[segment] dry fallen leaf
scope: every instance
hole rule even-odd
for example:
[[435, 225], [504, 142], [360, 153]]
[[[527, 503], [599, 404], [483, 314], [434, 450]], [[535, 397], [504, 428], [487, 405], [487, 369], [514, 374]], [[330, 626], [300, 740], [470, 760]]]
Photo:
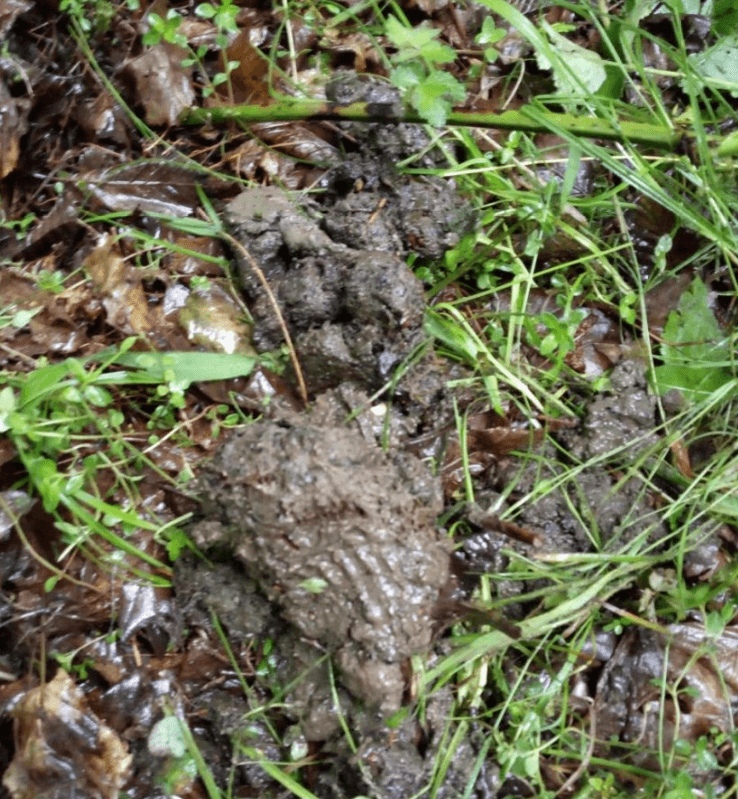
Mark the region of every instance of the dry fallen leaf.
[[193, 104], [195, 97], [191, 79], [191, 69], [182, 66], [182, 61], [186, 54], [182, 49], [163, 41], [129, 62], [126, 67], [126, 71], [133, 79], [139, 101], [145, 110], [145, 121], [151, 125], [175, 125], [182, 111]]
[[28, 112], [28, 102], [22, 99], [11, 97], [5, 85], [4, 81], [0, 81], [0, 179], [4, 178], [16, 168], [20, 152], [20, 139], [27, 129], [26, 119]]
[[107, 314], [107, 320], [110, 325], [121, 330], [126, 334], [145, 333], [151, 329], [148, 313], [148, 303], [137, 270], [126, 263], [119, 251], [113, 236], [102, 236], [99, 244], [85, 259], [84, 266], [91, 278], [97, 291], [103, 295], [102, 302]]

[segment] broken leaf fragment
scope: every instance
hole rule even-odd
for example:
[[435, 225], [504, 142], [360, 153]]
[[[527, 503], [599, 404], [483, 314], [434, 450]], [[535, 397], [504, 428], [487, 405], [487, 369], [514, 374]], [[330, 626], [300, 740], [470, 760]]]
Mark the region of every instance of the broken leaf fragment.
[[238, 353], [252, 356], [254, 351], [250, 344], [251, 328], [243, 319], [243, 313], [230, 296], [218, 286], [213, 284], [206, 289], [191, 291], [178, 315], [178, 320], [192, 343], [226, 354]]
[[92, 799], [116, 799], [130, 775], [131, 756], [126, 745], [114, 730], [102, 723], [90, 708], [84, 695], [67, 673], [60, 669], [52, 681], [27, 692], [13, 710], [16, 747], [15, 756], [3, 776], [3, 785], [13, 799], [44, 799], [61, 796], [86, 796]]
[[8, 91], [4, 82], [0, 82], [0, 179], [4, 178], [16, 168], [20, 153], [20, 140], [27, 130], [27, 116], [29, 108], [28, 103], [21, 99], [13, 98]]
[[84, 265], [96, 289], [102, 296], [102, 303], [107, 315], [107, 321], [112, 326], [118, 328], [127, 334], [148, 332], [151, 328], [146, 297], [138, 271], [124, 260], [114, 236], [109, 235], [101, 237], [99, 245], [86, 257]]
[[191, 78], [191, 68], [182, 66], [182, 62], [187, 54], [185, 50], [167, 42], [163, 42], [148, 50], [128, 63], [126, 70], [134, 81], [139, 101], [145, 112], [145, 121], [151, 125], [176, 125], [180, 113], [193, 104], [195, 96]]

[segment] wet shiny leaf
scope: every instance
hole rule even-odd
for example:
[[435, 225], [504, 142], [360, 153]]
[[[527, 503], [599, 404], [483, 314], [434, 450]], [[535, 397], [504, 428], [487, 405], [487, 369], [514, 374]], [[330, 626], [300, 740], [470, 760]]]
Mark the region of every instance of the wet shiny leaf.
[[[3, 777], [3, 784], [13, 799], [60, 799], [73, 791], [83, 796], [96, 796], [102, 799], [117, 799], [119, 792], [129, 777], [132, 758], [127, 746], [112, 729], [100, 721], [90, 708], [84, 695], [67, 673], [60, 669], [50, 683], [28, 691], [14, 709], [14, 732], [17, 745], [15, 756]], [[60, 782], [60, 774], [66, 775]]]
[[194, 172], [171, 164], [162, 163], [138, 162], [120, 167], [85, 173], [80, 183], [82, 190], [91, 198], [110, 210], [117, 211], [123, 210], [162, 214], [166, 216], [181, 217], [190, 216], [198, 206], [199, 202], [195, 186], [196, 176]]
[[223, 380], [250, 374], [256, 363], [256, 357], [237, 354], [208, 353], [198, 352], [180, 352], [160, 353], [139, 352], [123, 354], [116, 358], [116, 363], [129, 369], [142, 371], [147, 377], [147, 381], [158, 382], [164, 380], [174, 381], [187, 386], [194, 382], [202, 381]]

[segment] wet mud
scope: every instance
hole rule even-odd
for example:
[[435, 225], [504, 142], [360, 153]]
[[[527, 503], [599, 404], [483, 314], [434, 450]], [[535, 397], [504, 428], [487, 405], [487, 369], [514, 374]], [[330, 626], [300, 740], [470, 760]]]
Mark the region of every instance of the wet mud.
[[[656, 410], [656, 399], [647, 390], [644, 364], [636, 360], [622, 360], [610, 373], [611, 388], [589, 401], [579, 426], [554, 433], [559, 448], [547, 443], [538, 450], [542, 460], [531, 460], [521, 468], [518, 462], [501, 463], [486, 487], [480, 486], [477, 505], [470, 514], [470, 520], [480, 531], [465, 540], [456, 556], [469, 568], [479, 572], [505, 570], [508, 560], [500, 551], [513, 547], [522, 552], [567, 553], [615, 550], [642, 534], [649, 540], [663, 539], [666, 529], [651, 502], [647, 484], [638, 478], [622, 479], [622, 472], [612, 464], [631, 462], [658, 441], [653, 432]], [[527, 496], [515, 521], [530, 533], [534, 543], [510, 542], [510, 536], [495, 528], [489, 519]], [[535, 498], [535, 486], [544, 481], [555, 481], [568, 472], [571, 476], [541, 498]], [[514, 480], [515, 489], [504, 501], [501, 494]], [[525, 585], [519, 582], [509, 586], [510, 591], [524, 591]], [[596, 463], [578, 471], [575, 465], [592, 461]]]
[[[227, 204], [223, 218], [247, 253], [235, 253], [240, 280], [254, 317], [254, 342], [257, 349], [270, 350], [282, 344], [282, 330], [254, 266], [266, 276], [293, 339], [313, 404], [310, 413], [275, 404], [261, 419], [223, 445], [197, 481], [203, 504], [191, 536], [216, 565], [206, 566], [192, 558], [179, 559], [176, 587], [185, 626], [205, 625], [214, 610], [233, 639], [256, 647], [266, 638], [274, 643], [270, 661], [280, 684], [291, 686], [279, 714], [309, 750], [320, 754], [322, 765], [309, 788], [319, 797], [365, 795], [385, 799], [420, 794], [433, 778], [442, 738], [459, 727], [447, 717], [454, 698], [446, 688], [429, 698], [422, 720], [411, 713], [390, 730], [386, 720], [411, 701], [406, 665], [413, 654], [433, 659], [443, 650], [442, 628], [472, 594], [478, 574], [506, 570], [509, 551], [567, 553], [606, 550], [641, 535], [654, 539], [665, 534], [644, 484], [635, 478], [623, 482], [614, 462], [627, 462], [654, 443], [655, 400], [647, 390], [644, 365], [625, 358], [611, 372], [611, 389], [586, 402], [579, 425], [555, 433], [558, 450], [546, 443], [540, 453], [554, 473], [541, 475], [541, 459], [519, 460], [493, 457], [476, 475], [477, 506], [464, 512], [471, 534], [453, 543], [434, 523], [453, 490], [415, 456], [429, 453], [416, 443], [426, 436], [449, 445], [441, 431], [453, 418], [453, 398], [445, 387], [449, 376], [433, 359], [423, 327], [424, 289], [405, 263], [408, 252], [439, 259], [474, 222], [467, 205], [442, 181], [419, 182], [398, 178], [381, 153], [394, 143], [399, 155], [422, 134], [410, 125], [360, 133], [360, 145], [321, 180], [322, 194], [298, 200], [275, 188], [248, 189]], [[438, 784], [437, 797], [457, 796], [469, 780], [485, 736], [471, 723], [452, 764]], [[215, 734], [238, 735], [237, 712], [214, 694], [201, 703]], [[502, 782], [496, 769], [486, 764], [476, 775], [475, 796], [500, 796], [516, 787]], [[420, 361], [404, 375], [377, 415], [369, 398], [416, 352]], [[534, 487], [579, 463], [600, 458], [600, 465], [576, 472], [576, 477], [537, 500]], [[515, 580], [497, 586], [511, 600], [505, 611], [511, 622], [527, 613], [527, 605], [511, 601], [533, 586]], [[515, 519], [522, 541], [488, 520], [530, 493]], [[251, 743], [274, 751], [274, 742], [264, 729]], [[502, 502], [501, 495], [514, 479], [515, 493]], [[243, 773], [246, 783], [256, 785], [263, 776]], [[341, 716], [350, 731], [356, 752], [347, 739]], [[285, 752], [277, 746], [273, 758], [284, 759]]]
[[[257, 265], [268, 281], [292, 335], [308, 388], [314, 394], [348, 380], [370, 390], [380, 387], [424, 339], [422, 329], [424, 302], [423, 287], [405, 263], [409, 253], [431, 260], [439, 259], [475, 225], [472, 207], [456, 193], [453, 184], [436, 178], [411, 179], [397, 174], [394, 164], [420, 149], [426, 137], [419, 126], [344, 126], [343, 132], [355, 149], [320, 179], [320, 192], [314, 200], [303, 194], [298, 201], [277, 188], [253, 188], [242, 193], [226, 206], [223, 217], [233, 236], [240, 241], [250, 257], [239, 251], [235, 253], [242, 285], [250, 299], [255, 322], [253, 337], [257, 349], [270, 350], [282, 343], [282, 333], [274, 309], [253, 267]], [[375, 84], [366, 84], [363, 93], [380, 91]]]
[[[161, 351], [194, 347], [252, 353], [241, 305], [220, 286], [196, 289], [193, 277], [222, 278], [195, 255], [232, 257], [253, 322], [253, 346], [262, 353], [283, 346], [283, 333], [258, 273], [268, 282], [293, 339], [311, 398], [308, 412], [291, 392], [294, 374], [281, 381], [261, 366], [234, 392], [242, 410], [262, 418], [216, 445], [209, 419], [194, 418], [205, 403], [231, 403], [233, 384], [192, 386], [182, 418], [200, 450], [160, 437], [155, 466], [175, 478], [209, 452], [196, 486], [202, 501], [188, 504], [149, 470], [141, 473], [141, 506], [172, 521], [192, 511], [198, 555], [168, 551], [145, 530], [124, 530], [128, 543], [160, 564], [162, 583], [169, 577], [167, 554], [174, 560], [174, 588], [156, 588], [122, 568], [79, 555], [64, 563], [65, 578], [46, 568], [67, 544], [37, 498], [11, 488], [26, 480], [11, 445], [0, 437], [3, 509], [12, 507], [20, 522], [0, 511], [0, 765], [3, 796], [201, 797], [207, 792], [192, 773], [177, 772], [177, 750], [154, 733], [161, 723], [183, 718], [218, 786], [234, 796], [285, 796], [258, 760], [293, 764], [305, 787], [322, 799], [533, 795], [523, 778], [502, 778], [486, 711], [500, 704], [494, 683], [515, 673], [495, 675], [480, 696], [479, 712], [459, 719], [454, 684], [425, 695], [416, 689], [413, 656], [431, 668], [450, 652], [445, 630], [467, 611], [480, 574], [507, 571], [511, 548], [526, 556], [612, 550], [637, 537], [660, 539], [666, 534], [650, 485], [623, 472], [652, 445], [656, 408], [638, 360], [625, 358], [610, 373], [610, 389], [593, 397], [583, 390], [578, 426], [548, 426], [548, 444], [511, 418], [470, 429], [467, 442], [477, 506], [462, 508], [461, 444], [455, 437], [455, 412], [496, 417], [463, 383], [464, 369], [436, 359], [424, 327], [425, 289], [406, 264], [439, 261], [477, 221], [451, 180], [400, 176], [395, 165], [410, 160], [421, 168], [442, 164], [421, 126], [340, 123], [318, 131], [295, 128], [310, 148], [288, 154], [311, 164], [296, 177], [258, 169], [265, 147], [246, 169], [251, 141], [227, 149], [237, 175], [307, 189], [295, 195], [262, 185], [234, 196], [238, 183], [206, 180], [140, 142], [121, 107], [102, 94], [90, 69], [58, 75], [59, 65], [83, 65], [55, 16], [28, 0], [14, 0], [3, 23], [13, 58], [2, 58], [5, 151], [0, 157], [7, 219], [38, 216], [27, 234], [9, 224], [0, 238], [4, 258], [39, 258], [30, 271], [71, 277], [84, 268], [94, 291], [69, 285], [58, 295], [8, 268], [0, 276], [0, 292], [6, 300], [34, 296], [34, 317], [25, 331], [3, 329], [3, 362], [81, 356], [137, 334]], [[732, 732], [736, 637], [729, 627], [707, 639], [701, 617], [660, 628], [596, 633], [590, 659], [570, 694], [589, 700], [598, 727], [595, 757], [621, 756], [640, 768], [657, 769], [652, 752], [680, 738], [693, 742], [711, 727]], [[114, 45], [102, 61], [132, 86], [122, 88], [151, 125], [175, 126], [181, 106], [192, 105], [191, 76], [173, 50], [138, 56], [138, 31], [118, 20]], [[81, 208], [132, 213], [132, 227], [167, 237], [156, 214], [188, 218], [200, 207], [200, 183], [241, 247], [225, 251], [216, 239], [182, 241], [190, 265], [168, 253], [154, 272], [134, 264], [141, 241], [118, 230], [78, 224]], [[590, 307], [591, 355], [573, 368], [591, 378], [610, 370], [621, 350], [621, 320]], [[327, 86], [328, 101], [394, 108], [398, 94], [382, 81], [348, 75]], [[644, 203], [625, 217], [640, 262], [651, 265], [655, 244], [675, 223], [643, 224], [653, 214]], [[684, 572], [696, 583], [719, 567], [726, 532], [706, 527], [703, 546], [684, 556]], [[535, 609], [525, 593], [542, 586], [496, 581], [512, 634], [517, 620]], [[155, 410], [125, 408], [128, 431], [143, 453]], [[662, 309], [660, 328], [686, 286], [674, 280], [672, 301], [651, 293], [648, 317]], [[666, 267], [698, 249], [698, 239], [677, 234]], [[553, 151], [538, 180], [561, 180], [566, 153]], [[544, 257], [572, 259], [573, 240], [554, 236]], [[127, 507], [131, 497], [102, 482], [96, 495]], [[588, 195], [593, 176], [583, 164], [570, 193]], [[187, 142], [198, 157], [214, 143], [207, 130]], [[677, 687], [666, 703], [653, 682], [661, 678]], [[499, 317], [511, 298], [501, 293], [489, 306]], [[541, 498], [537, 486], [573, 474]], [[499, 522], [498, 514], [516, 504], [515, 524]], [[272, 139], [269, 156], [288, 153], [281, 140]], [[527, 460], [507, 452], [538, 447]], [[650, 576], [668, 583], [668, 568]], [[60, 460], [58, 476], [74, 473]]]
[[[355, 696], [387, 716], [400, 708], [403, 690], [402, 663], [413, 654], [427, 650], [432, 637], [432, 612], [441, 589], [448, 582], [450, 545], [434, 530], [434, 521], [442, 508], [440, 484], [415, 457], [397, 455], [395, 462], [351, 428], [318, 425], [309, 418], [256, 422], [228, 441], [200, 477], [198, 487], [205, 498], [203, 509], [207, 519], [191, 531], [199, 546], [231, 552], [303, 637], [317, 642], [333, 655], [343, 682]], [[307, 738], [316, 737], [306, 723]]]

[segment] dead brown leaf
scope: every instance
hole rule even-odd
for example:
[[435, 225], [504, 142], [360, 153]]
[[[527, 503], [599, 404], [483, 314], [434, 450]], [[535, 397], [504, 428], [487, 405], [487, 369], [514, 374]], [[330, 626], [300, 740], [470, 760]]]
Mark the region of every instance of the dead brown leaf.
[[[736, 662], [737, 629], [728, 626], [720, 636], [709, 636], [698, 622], [669, 625], [664, 634], [644, 628], [632, 629], [622, 638], [599, 680], [596, 705], [597, 721], [597, 736], [600, 741], [619, 740], [637, 745], [627, 759], [645, 767], [658, 767], [656, 752], [671, 750], [677, 737], [693, 743], [712, 728], [727, 732], [733, 728], [730, 697], [738, 684], [738, 668]], [[608, 744], [602, 744], [598, 751], [612, 757]], [[667, 687], [664, 693], [660, 686], [666, 680]]]
[[146, 213], [157, 213], [178, 217], [190, 216], [199, 204], [195, 183], [197, 175], [193, 172], [173, 164], [142, 161], [121, 167], [91, 171], [84, 175], [85, 187], [91, 198], [110, 210], [136, 210]]
[[27, 117], [29, 105], [27, 100], [11, 97], [5, 85], [5, 81], [0, 80], [0, 179], [4, 178], [16, 168], [20, 153], [20, 140], [27, 130]]
[[108, 140], [125, 147], [129, 146], [128, 127], [129, 123], [122, 109], [110, 94], [104, 93], [93, 99], [87, 100], [81, 103], [76, 110], [75, 116], [83, 131], [92, 141], [101, 140]]
[[132, 758], [127, 746], [113, 730], [99, 720], [89, 707], [85, 696], [67, 673], [60, 669], [52, 681], [27, 692], [13, 710], [16, 754], [3, 777], [3, 784], [13, 799], [49, 799], [72, 794], [88, 796], [92, 799], [117, 799], [119, 792], [129, 777]]
[[195, 97], [192, 81], [191, 68], [181, 66], [186, 54], [185, 50], [163, 41], [130, 61], [126, 66], [125, 71], [133, 80], [139, 101], [144, 109], [146, 122], [151, 125], [175, 125], [181, 112], [193, 104]]
[[90, 276], [96, 289], [103, 297], [102, 302], [107, 314], [108, 323], [128, 335], [148, 332], [151, 328], [147, 301], [140, 278], [135, 267], [129, 266], [122, 256], [115, 239], [112, 235], [101, 236], [99, 244], [87, 257], [83, 264]]
[[231, 102], [239, 104], [246, 103], [258, 105], [268, 105], [270, 101], [269, 87], [266, 79], [268, 74], [269, 68], [267, 59], [250, 43], [250, 31], [243, 29], [226, 50], [226, 60], [238, 62], [239, 66], [229, 74], [232, 94]]

